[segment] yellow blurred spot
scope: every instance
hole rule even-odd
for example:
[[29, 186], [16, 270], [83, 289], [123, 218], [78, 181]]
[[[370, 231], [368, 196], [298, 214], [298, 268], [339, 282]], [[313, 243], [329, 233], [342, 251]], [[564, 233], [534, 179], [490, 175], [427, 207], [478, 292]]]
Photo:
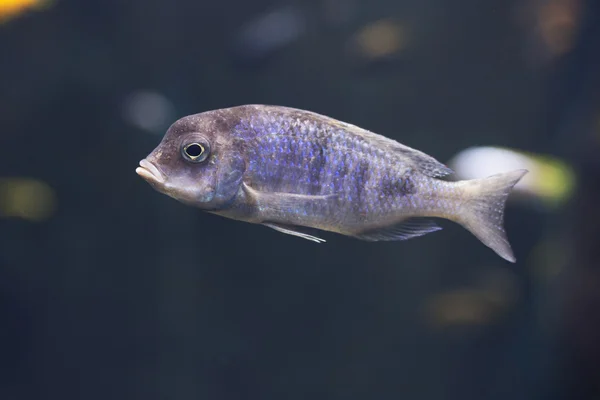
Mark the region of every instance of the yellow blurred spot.
[[407, 42], [406, 37], [406, 33], [402, 26], [390, 20], [380, 20], [364, 27], [357, 35], [355, 39], [358, 46], [358, 50], [364, 55], [369, 57], [376, 58], [387, 56], [399, 51], [405, 47]]
[[532, 158], [537, 164], [536, 179], [535, 184], [538, 194], [549, 202], [556, 203], [562, 203], [573, 191], [575, 184], [575, 174], [570, 166], [560, 160], [544, 156], [532, 156]]
[[540, 36], [548, 50], [555, 56], [560, 56], [570, 50], [573, 44], [577, 27], [581, 18], [581, 2], [578, 0], [550, 0], [541, 2], [537, 10], [537, 26]]
[[39, 221], [47, 219], [54, 213], [56, 202], [56, 197], [52, 188], [43, 182], [32, 179], [22, 178], [0, 178], [0, 216], [5, 217], [15, 217], [33, 221]]
[[513, 276], [497, 272], [488, 276], [487, 282], [482, 282], [481, 287], [453, 290], [433, 296], [426, 304], [426, 317], [433, 326], [440, 327], [455, 325], [483, 325], [495, 322], [516, 302], [518, 295]]
[[43, 7], [49, 4], [49, 1], [45, 0], [0, 0], [0, 22], [6, 21], [19, 15], [29, 10], [37, 8]]
[[491, 318], [490, 307], [481, 299], [481, 295], [478, 291], [472, 290], [456, 290], [458, 291], [436, 295], [428, 304], [428, 315], [430, 320], [434, 325], [443, 326], [451, 324], [483, 324], [488, 322]]

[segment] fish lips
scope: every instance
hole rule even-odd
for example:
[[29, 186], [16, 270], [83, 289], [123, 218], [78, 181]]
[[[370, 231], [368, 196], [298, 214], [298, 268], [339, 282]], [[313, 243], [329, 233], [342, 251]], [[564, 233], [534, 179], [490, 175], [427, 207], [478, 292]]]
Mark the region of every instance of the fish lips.
[[155, 187], [159, 187], [165, 184], [165, 177], [155, 165], [145, 159], [140, 161], [139, 166], [136, 170], [136, 173], [145, 180], [151, 185]]
[[176, 184], [173, 181], [167, 182], [166, 176], [152, 163], [145, 158], [139, 162], [140, 167], [136, 168], [136, 173], [146, 181], [156, 190], [185, 204], [191, 205], [203, 208], [203, 205], [211, 202], [215, 196], [215, 188], [211, 185], [207, 185], [201, 188], [203, 190], [194, 190], [195, 186]]

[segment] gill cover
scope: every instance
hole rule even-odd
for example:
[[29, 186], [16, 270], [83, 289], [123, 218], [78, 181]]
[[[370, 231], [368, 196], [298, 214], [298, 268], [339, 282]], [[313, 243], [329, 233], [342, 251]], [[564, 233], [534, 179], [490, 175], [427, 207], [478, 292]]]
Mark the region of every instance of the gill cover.
[[244, 172], [246, 168], [246, 164], [241, 154], [237, 151], [228, 151], [221, 159], [217, 161], [218, 169], [217, 174], [215, 195], [212, 201], [212, 205], [216, 208], [224, 208], [232, 202], [240, 189]]

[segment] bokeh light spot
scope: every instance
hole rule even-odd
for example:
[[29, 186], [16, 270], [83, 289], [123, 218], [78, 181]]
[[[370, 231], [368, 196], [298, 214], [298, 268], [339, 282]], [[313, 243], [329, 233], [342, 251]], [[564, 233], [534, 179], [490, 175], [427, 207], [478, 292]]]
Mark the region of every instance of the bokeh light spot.
[[26, 178], [0, 178], [0, 216], [21, 218], [32, 221], [40, 221], [48, 219], [54, 213], [56, 205], [56, 196], [54, 191], [48, 184], [34, 179]]
[[379, 20], [365, 27], [356, 35], [355, 39], [358, 51], [364, 56], [370, 58], [379, 58], [391, 55], [403, 49], [407, 43], [406, 33], [404, 28], [396, 22], [389, 20]]
[[131, 124], [143, 130], [153, 133], [162, 133], [173, 117], [174, 113], [174, 107], [170, 100], [158, 92], [148, 91], [138, 91], [128, 96], [125, 100], [123, 106], [123, 114], [125, 119]]

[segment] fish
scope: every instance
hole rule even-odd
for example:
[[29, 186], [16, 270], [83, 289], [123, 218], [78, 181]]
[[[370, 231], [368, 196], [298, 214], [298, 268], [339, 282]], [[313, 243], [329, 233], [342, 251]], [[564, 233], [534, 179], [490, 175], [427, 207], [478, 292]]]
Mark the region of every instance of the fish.
[[440, 230], [435, 218], [447, 219], [461, 225], [508, 262], [517, 262], [504, 229], [504, 214], [506, 201], [513, 187], [529, 171], [522, 169], [496, 174], [485, 178], [457, 181], [444, 180], [453, 171], [431, 156], [386, 137], [345, 122], [310, 111], [281, 106], [250, 104], [208, 111], [179, 118], [168, 129], [158, 146], [140, 162], [135, 172], [157, 191], [187, 205], [234, 220], [263, 225], [280, 232], [320, 243], [323, 230], [370, 242], [407, 240]]

